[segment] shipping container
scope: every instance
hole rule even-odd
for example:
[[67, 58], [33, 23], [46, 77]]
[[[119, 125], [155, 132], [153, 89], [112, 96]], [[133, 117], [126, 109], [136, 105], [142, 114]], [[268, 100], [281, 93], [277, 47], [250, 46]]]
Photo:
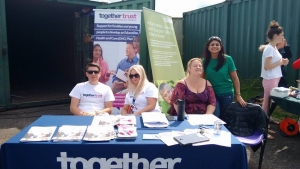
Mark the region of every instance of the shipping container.
[[[69, 93], [78, 82], [87, 81], [84, 72], [86, 63], [91, 60], [93, 43], [87, 39], [93, 34], [94, 17], [92, 10], [97, 8], [102, 9], [141, 9], [145, 7], [153, 9], [155, 0], [126, 1], [108, 4], [100, 2], [95, 2], [87, 0], [17, 0], [0, 0], [0, 43], [1, 47], [0, 58], [0, 112], [9, 109], [63, 103], [70, 103]], [[149, 75], [151, 70], [147, 49], [145, 30], [142, 25], [141, 46], [141, 64], [147, 68]]]
[[299, 39], [300, 13], [299, 11], [300, 1], [290, 0], [228, 0], [222, 3], [207, 7], [184, 13], [183, 16], [183, 43], [183, 58], [184, 65], [191, 58], [201, 56], [205, 44], [210, 36], [219, 36], [224, 44], [226, 53], [232, 56], [235, 62], [240, 79], [256, 78], [260, 77], [261, 67], [261, 59], [262, 53], [258, 51], [258, 47], [266, 42], [266, 32], [270, 21], [275, 20], [284, 28], [284, 35], [289, 45], [291, 46], [293, 57], [287, 67], [286, 66], [290, 85], [296, 86], [296, 79], [299, 79], [299, 70], [293, 70], [291, 65], [300, 55], [299, 51], [300, 47]]

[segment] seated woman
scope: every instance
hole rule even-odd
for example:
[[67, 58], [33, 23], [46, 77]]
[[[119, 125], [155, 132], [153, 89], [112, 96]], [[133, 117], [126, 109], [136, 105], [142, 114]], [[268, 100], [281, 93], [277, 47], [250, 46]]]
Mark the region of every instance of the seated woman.
[[131, 67], [130, 66], [128, 78], [129, 76], [128, 87], [128, 93], [126, 94], [125, 103], [122, 110], [121, 114], [125, 115], [129, 113], [130, 114], [141, 115], [142, 112], [160, 112], [160, 109], [158, 103], [158, 90], [156, 86], [152, 83], [150, 83], [147, 79], [144, 68], [140, 65], [135, 65]]
[[187, 67], [187, 76], [183, 79], [178, 82], [175, 87], [172, 94], [171, 100], [171, 104], [170, 115], [177, 115], [178, 108], [177, 105], [177, 99], [185, 99], [185, 114], [211, 114], [215, 111], [216, 105], [216, 100], [214, 92], [210, 82], [202, 78], [201, 76], [203, 72], [202, 61], [198, 58], [193, 58], [188, 62]]
[[86, 67], [86, 76], [88, 77], [88, 81], [86, 82], [78, 83], [73, 89], [70, 94], [69, 94], [71, 98], [70, 111], [72, 113], [75, 115], [88, 116], [93, 116], [98, 114], [99, 113], [109, 113], [109, 115], [112, 111], [112, 103], [115, 99], [111, 89], [110, 87], [106, 85], [99, 82], [98, 80], [101, 75], [101, 71], [102, 71], [101, 67], [96, 63], [88, 63]]

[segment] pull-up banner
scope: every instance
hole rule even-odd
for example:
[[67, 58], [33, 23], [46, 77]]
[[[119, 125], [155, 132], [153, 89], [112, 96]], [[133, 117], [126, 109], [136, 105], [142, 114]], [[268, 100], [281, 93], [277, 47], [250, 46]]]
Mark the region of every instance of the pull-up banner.
[[[124, 101], [125, 96], [127, 91], [124, 83], [128, 80], [124, 73], [133, 65], [139, 63], [140, 39], [141, 17], [141, 10], [126, 10], [104, 9], [94, 9], [95, 14], [94, 27], [94, 53], [98, 53], [99, 54], [93, 54], [93, 62], [99, 63], [101, 67], [101, 76], [99, 80], [102, 83], [106, 84], [111, 87], [116, 99], [113, 105], [115, 107], [123, 107]], [[95, 52], [95, 48], [101, 48], [96, 52]]]
[[167, 113], [168, 108], [170, 107], [169, 102], [174, 86], [178, 80], [184, 78], [184, 71], [176, 38], [174, 30], [172, 18], [171, 17], [151, 10], [143, 7], [143, 12], [144, 16], [146, 32], [151, 64], [153, 77], [154, 81], [158, 88], [160, 93], [159, 104], [161, 107], [163, 113]]

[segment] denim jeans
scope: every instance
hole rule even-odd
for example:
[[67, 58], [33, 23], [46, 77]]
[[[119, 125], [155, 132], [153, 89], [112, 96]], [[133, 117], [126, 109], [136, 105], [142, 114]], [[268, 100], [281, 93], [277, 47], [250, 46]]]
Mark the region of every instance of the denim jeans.
[[216, 108], [213, 114], [218, 117], [222, 118], [222, 116], [225, 111], [232, 102], [233, 100], [233, 95], [234, 97], [233, 93], [229, 93], [229, 94], [216, 95]]

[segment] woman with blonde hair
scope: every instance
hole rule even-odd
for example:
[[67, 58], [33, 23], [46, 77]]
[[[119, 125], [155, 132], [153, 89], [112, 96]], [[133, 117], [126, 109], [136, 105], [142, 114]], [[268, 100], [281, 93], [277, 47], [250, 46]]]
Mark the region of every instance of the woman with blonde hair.
[[129, 76], [128, 85], [128, 92], [126, 95], [125, 101], [121, 114], [128, 114], [128, 113], [137, 115], [141, 115], [142, 112], [160, 112], [160, 109], [158, 103], [158, 90], [156, 86], [152, 83], [148, 81], [144, 68], [140, 65], [134, 65], [129, 69], [128, 78]]
[[185, 114], [211, 114], [215, 111], [216, 105], [216, 100], [214, 92], [212, 86], [210, 82], [202, 78], [203, 71], [202, 60], [199, 58], [193, 58], [187, 63], [186, 77], [180, 80], [176, 85], [173, 91], [172, 96], [170, 101], [171, 103], [170, 115], [177, 115], [178, 110], [177, 101], [179, 99], [185, 99]]

